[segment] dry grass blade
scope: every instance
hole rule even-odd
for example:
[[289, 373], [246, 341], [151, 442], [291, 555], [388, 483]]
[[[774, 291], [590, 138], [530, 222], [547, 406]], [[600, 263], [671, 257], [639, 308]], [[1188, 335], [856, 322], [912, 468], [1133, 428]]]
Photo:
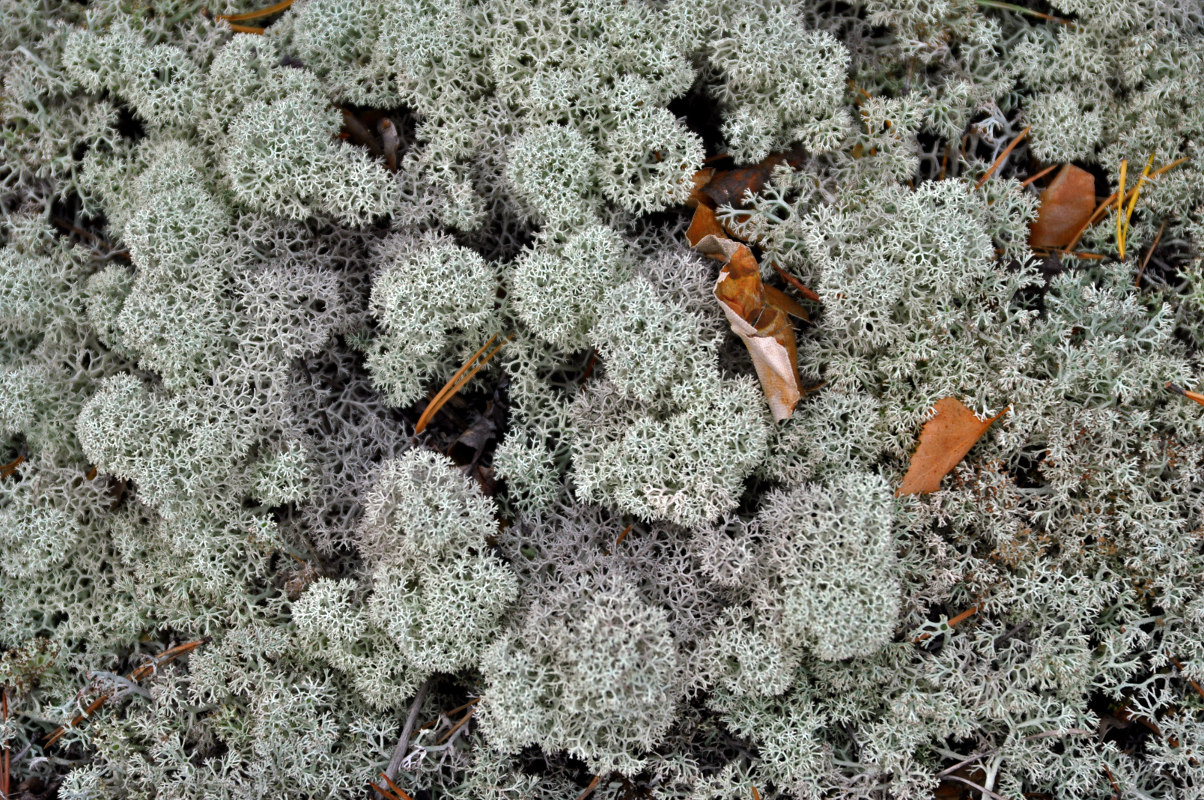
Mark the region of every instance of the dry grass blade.
[[486, 355], [482, 356], [487, 348], [496, 340], [498, 334], [494, 334], [452, 377], [440, 390], [431, 401], [420, 417], [415, 427], [415, 433], [422, 433], [431, 420], [447, 401], [468, 383], [484, 365], [488, 363], [511, 337], [505, 339]]
[[1035, 18], [1070, 26], [1076, 24], [1071, 20], [1058, 17], [1019, 5], [998, 0], [976, 0], [977, 4], [982, 7], [993, 8], [1010, 11]]
[[1007, 157], [1029, 133], [1031, 126], [1022, 130], [1012, 141], [999, 155], [986, 172], [975, 185], [976, 189], [981, 188], [998, 169]]

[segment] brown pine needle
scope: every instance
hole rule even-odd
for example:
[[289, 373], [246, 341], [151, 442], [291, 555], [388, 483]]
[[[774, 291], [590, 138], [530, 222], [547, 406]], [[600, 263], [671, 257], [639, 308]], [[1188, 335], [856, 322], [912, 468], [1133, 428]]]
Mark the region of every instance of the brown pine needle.
[[577, 800], [584, 800], [593, 792], [600, 782], [602, 776], [600, 774], [595, 776], [583, 792], [578, 796]]
[[247, 26], [234, 23], [228, 23], [231, 31], [235, 33], [239, 33], [259, 35], [263, 35], [265, 32], [265, 28], [261, 27]]
[[[160, 667], [208, 642], [209, 636], [169, 648], [133, 670], [126, 677], [127, 681], [138, 682], [151, 675]], [[110, 699], [111, 693], [105, 692], [96, 697], [82, 712], [78, 714], [68, 723], [59, 727], [44, 739], [43, 747], [49, 747], [61, 739], [68, 731], [87, 719]]]
[[387, 774], [382, 772], [380, 775], [386, 783], [391, 791], [401, 800], [413, 800], [413, 798], [405, 791], [395, 784], [395, 783]]
[[755, 785], [751, 785], [751, 792], [753, 800], [761, 800], [759, 792]]
[[476, 708], [474, 707], [469, 709], [466, 715], [461, 719], [446, 733], [436, 742], [436, 745], [440, 745], [447, 741], [457, 731], [468, 722], [470, 718], [474, 715]]
[[1135, 288], [1139, 288], [1141, 283], [1142, 276], [1158, 245], [1165, 229], [1165, 221], [1163, 221], [1160, 226], [1154, 241], [1148, 249], [1136, 276], [1135, 283]]
[[281, 12], [289, 8], [293, 4], [294, 0], [282, 0], [272, 5], [255, 11], [232, 14], [225, 14], [215, 15], [216, 19], [231, 22], [241, 22], [268, 16]]
[[368, 786], [379, 794], [379, 795], [387, 800], [406, 800], [406, 798], [402, 798], [390, 791], [368, 780]]
[[[478, 703], [480, 698], [475, 698], [460, 706], [443, 713], [442, 716], [446, 716], [449, 717], [466, 709]], [[439, 720], [438, 716], [437, 718], [429, 721], [418, 728], [418, 730], [424, 730], [435, 725]]]
[[4, 465], [0, 466], [0, 479], [5, 479], [10, 477], [15, 473], [17, 469], [26, 459], [25, 454], [21, 453], [15, 459]]
[[618, 546], [630, 532], [632, 530], [634, 523], [630, 523], [619, 536], [616, 540], [615, 546]]
[[[954, 628], [959, 624], [975, 614], [980, 610], [980, 605], [975, 605], [953, 617], [948, 620], [947, 624], [950, 628]], [[915, 639], [914, 643], [920, 643], [931, 637], [931, 634], [925, 633]]]
[[771, 265], [781, 278], [788, 283], [805, 298], [817, 302], [822, 302], [818, 294], [805, 286], [797, 279], [783, 270], [776, 262], [771, 262]]
[[1164, 387], [1173, 393], [1187, 398], [1199, 404], [1204, 405], [1204, 394], [1199, 393], [1187, 390], [1171, 382], [1167, 382]]
[[1021, 186], [1025, 188], [1058, 167], [1059, 165], [1055, 164], [1047, 167], [1022, 182]]
[[975, 185], [976, 189], [981, 188], [986, 182], [997, 170], [1008, 156], [1029, 133], [1031, 126], [1028, 126], [1019, 133], [999, 155], [986, 172]]
[[[494, 334], [452, 377], [440, 390], [431, 401], [420, 417], [415, 427], [415, 433], [422, 433], [433, 417], [451, 397], [466, 385], [485, 364], [493, 358], [505, 343], [509, 341], [511, 337], [507, 338], [485, 356], [481, 358], [486, 349], [496, 340], [498, 334]], [[473, 365], [480, 358], [480, 362]]]

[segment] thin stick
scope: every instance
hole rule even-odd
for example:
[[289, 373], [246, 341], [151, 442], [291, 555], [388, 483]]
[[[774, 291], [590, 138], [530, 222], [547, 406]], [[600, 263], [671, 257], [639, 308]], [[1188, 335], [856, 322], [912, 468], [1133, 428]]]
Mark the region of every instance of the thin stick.
[[1140, 288], [1141, 279], [1145, 269], [1151, 259], [1153, 254], [1159, 243], [1165, 228], [1165, 219], [1161, 224], [1155, 239], [1148, 250], [1137, 273], [1134, 286]]
[[421, 686], [412, 704], [400, 737], [385, 772], [386, 777], [391, 779], [396, 776], [409, 746], [409, 741], [414, 729], [418, 714], [431, 686], [431, 681], [429, 677]]
[[272, 5], [255, 11], [232, 14], [223, 14], [215, 15], [216, 19], [231, 22], [240, 22], [268, 16], [281, 12], [289, 8], [293, 4], [294, 0], [282, 0]]
[[1029, 133], [1031, 126], [1028, 126], [1020, 132], [1004, 150], [1000, 154], [984, 174], [975, 185], [976, 189], [981, 188], [985, 183], [996, 171], [1007, 157]]
[[805, 286], [799, 281], [779, 267], [776, 262], [771, 262], [771, 265], [779, 275], [807, 299], [817, 302], [822, 302], [818, 294]]
[[1058, 167], [1059, 165], [1055, 164], [1049, 166], [1022, 182], [1021, 186], [1026, 187]]
[[602, 775], [598, 774], [593, 779], [583, 792], [578, 796], [577, 800], [585, 800], [594, 790], [600, 782]]
[[473, 367], [474, 363], [497, 338], [495, 333], [452, 377], [440, 390], [431, 401], [420, 417], [415, 427], [415, 433], [421, 433], [444, 404], [470, 380], [501, 348], [510, 338], [509, 336]]
[[1115, 800], [1121, 800], [1122, 796], [1120, 789], [1106, 762], [1103, 766], [1110, 783], [1115, 793]]
[[1061, 18], [1047, 14], [1022, 6], [996, 0], [975, 0], [979, 6], [1011, 11], [1017, 13], [1037, 18], [1070, 26], [1075, 25], [1072, 20]]

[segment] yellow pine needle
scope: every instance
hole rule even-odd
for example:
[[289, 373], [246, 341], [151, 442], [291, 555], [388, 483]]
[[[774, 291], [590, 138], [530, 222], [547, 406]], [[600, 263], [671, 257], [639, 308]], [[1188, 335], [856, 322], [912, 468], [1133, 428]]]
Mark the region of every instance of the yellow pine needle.
[[1120, 186], [1117, 193], [1117, 246], [1120, 259], [1124, 260], [1127, 237], [1130, 227], [1131, 217], [1143, 185], [1150, 176], [1154, 155], [1151, 153], [1134, 189], [1129, 195], [1129, 201], [1127, 209], [1123, 208], [1123, 202], [1125, 198], [1125, 180], [1127, 164], [1127, 160], [1122, 160], [1120, 179]]
[[[491, 360], [506, 342], [510, 340], [509, 336], [481, 359], [482, 354], [498, 338], [495, 333], [452, 377], [440, 390], [431, 401], [420, 417], [415, 427], [415, 433], [422, 433], [433, 417], [451, 397], [467, 384], [483, 366]], [[473, 365], [480, 358], [480, 362]]]
[[255, 11], [231, 14], [223, 14], [215, 15], [215, 19], [224, 20], [230, 22], [240, 22], [268, 16], [281, 12], [287, 9], [292, 5], [294, 0], [283, 0], [272, 5]]

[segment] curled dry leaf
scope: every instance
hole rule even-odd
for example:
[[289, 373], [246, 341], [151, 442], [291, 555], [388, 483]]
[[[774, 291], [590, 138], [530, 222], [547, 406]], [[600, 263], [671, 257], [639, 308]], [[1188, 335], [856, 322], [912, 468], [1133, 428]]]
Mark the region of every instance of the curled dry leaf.
[[1069, 245], [1081, 228], [1085, 225], [1095, 209], [1095, 179], [1090, 173], [1073, 165], [1065, 165], [1041, 194], [1038, 216], [1030, 227], [1030, 247], [1044, 249], [1059, 249]]
[[987, 420], [981, 420], [968, 408], [954, 397], [945, 397], [935, 404], [935, 415], [924, 424], [920, 434], [918, 447], [912, 457], [911, 463], [896, 496], [937, 492], [941, 481], [978, 441], [995, 420], [1002, 416], [1003, 411]]
[[692, 243], [698, 252], [718, 258], [723, 265], [713, 291], [719, 301], [732, 329], [746, 345], [775, 420], [780, 421], [789, 418], [803, 393], [797, 366], [797, 353], [793, 327], [789, 319], [789, 314], [807, 319], [806, 310], [779, 290], [763, 285], [756, 260], [746, 245], [711, 233]]

